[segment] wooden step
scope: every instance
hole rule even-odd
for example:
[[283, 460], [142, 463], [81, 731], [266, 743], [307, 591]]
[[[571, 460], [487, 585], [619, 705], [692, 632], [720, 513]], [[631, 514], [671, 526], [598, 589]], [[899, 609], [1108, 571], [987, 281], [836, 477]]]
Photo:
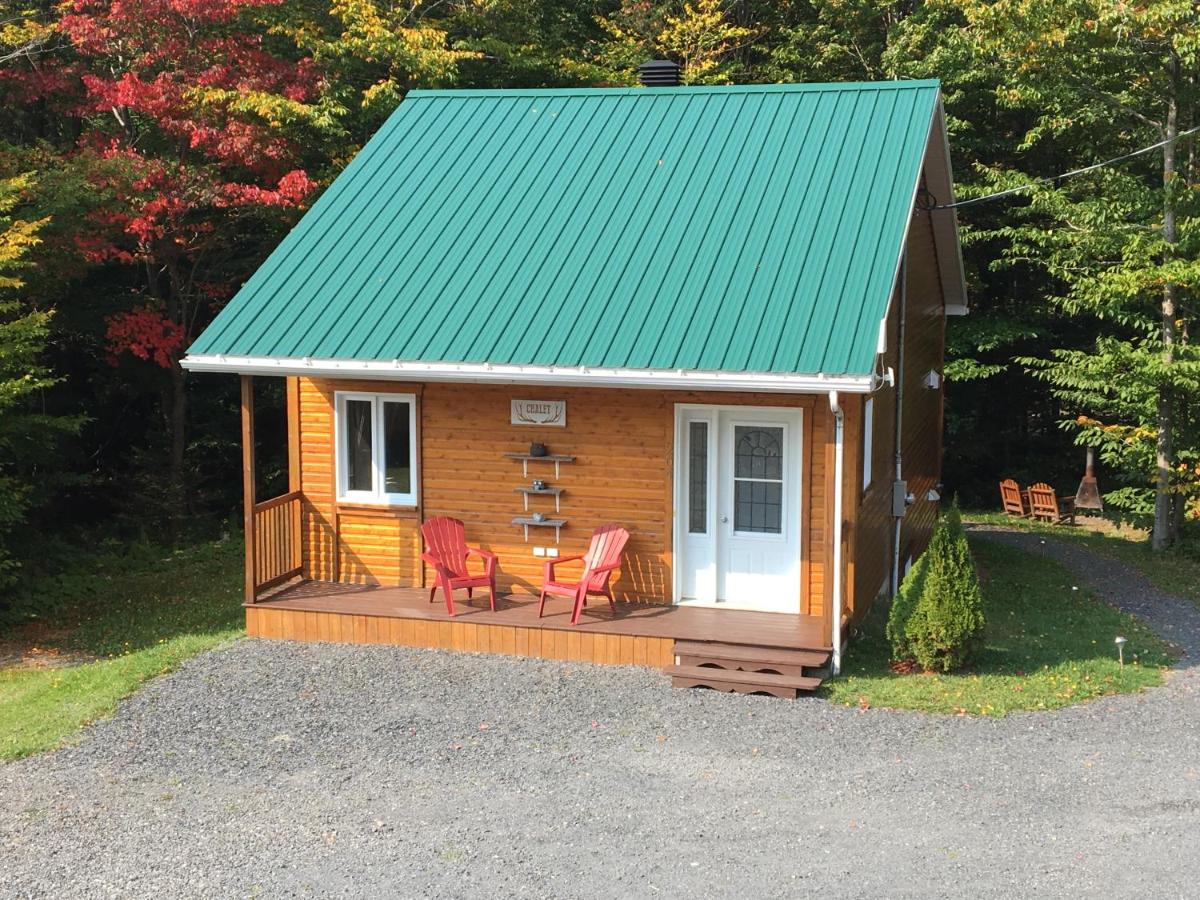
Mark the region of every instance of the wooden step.
[[712, 666], [671, 665], [663, 670], [671, 677], [673, 686], [686, 688], [703, 687], [725, 692], [750, 693], [766, 693], [780, 698], [793, 699], [802, 691], [813, 691], [821, 685], [821, 678], [799, 675], [785, 675], [757, 672], [749, 672]]
[[828, 663], [830, 652], [825, 650], [781, 648], [719, 642], [689, 641], [675, 641], [674, 652], [680, 665], [697, 665], [712, 662], [727, 668], [757, 671], [779, 667], [798, 670], [804, 667], [817, 668], [824, 666]]

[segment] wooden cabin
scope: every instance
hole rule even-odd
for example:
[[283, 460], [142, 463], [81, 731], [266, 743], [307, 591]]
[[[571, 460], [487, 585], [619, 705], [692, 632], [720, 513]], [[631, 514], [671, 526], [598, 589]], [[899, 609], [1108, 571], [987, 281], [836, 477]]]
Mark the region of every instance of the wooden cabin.
[[[945, 317], [967, 311], [947, 143], [937, 81], [879, 83], [483, 91], [413, 91], [189, 350], [185, 369], [242, 376], [245, 450], [247, 632], [262, 637], [406, 644], [668, 668], [677, 683], [795, 695], [838, 667], [844, 639], [926, 544], [938, 510], [943, 398], [941, 374]], [[594, 527], [617, 522], [632, 533], [615, 586], [617, 611], [596, 603], [571, 627], [569, 602], [552, 601], [539, 619], [535, 601], [548, 559], [585, 552]], [[456, 616], [428, 598], [431, 575], [422, 559], [421, 521], [449, 515], [464, 521], [469, 543], [498, 554], [499, 606], [460, 596]], [[255, 493], [252, 378], [287, 379], [290, 490], [271, 499]]]

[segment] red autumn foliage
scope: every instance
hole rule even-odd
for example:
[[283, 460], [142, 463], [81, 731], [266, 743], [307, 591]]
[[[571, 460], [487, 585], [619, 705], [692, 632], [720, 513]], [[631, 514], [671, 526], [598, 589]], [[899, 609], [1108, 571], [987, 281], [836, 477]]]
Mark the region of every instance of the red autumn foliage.
[[302, 150], [274, 113], [313, 98], [318, 88], [311, 60], [281, 58], [264, 45], [265, 29], [250, 20], [256, 8], [278, 4], [281, 0], [68, 0], [58, 25], [73, 46], [76, 92], [59, 98], [86, 122], [76, 153], [87, 156], [87, 177], [101, 198], [74, 242], [90, 262], [137, 266], [146, 281], [140, 289], [151, 302], [109, 318], [107, 335], [111, 353], [127, 352], [165, 367], [172, 367], [196, 328], [203, 326], [217, 302], [227, 298], [246, 272], [221, 268], [216, 261], [237, 257], [238, 219], [260, 217], [271, 209], [300, 207], [317, 186], [298, 164]]
[[107, 339], [112, 350], [109, 356], [110, 364], [117, 365], [118, 359], [116, 351], [125, 350], [140, 359], [152, 361], [162, 368], [170, 368], [184, 347], [185, 335], [182, 327], [150, 307], [141, 307], [136, 309], [119, 313], [107, 319]]

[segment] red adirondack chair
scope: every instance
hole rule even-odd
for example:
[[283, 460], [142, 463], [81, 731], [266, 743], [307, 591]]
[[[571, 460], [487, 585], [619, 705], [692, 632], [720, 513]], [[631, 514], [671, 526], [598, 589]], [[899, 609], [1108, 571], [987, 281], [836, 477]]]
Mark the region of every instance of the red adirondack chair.
[[[611, 523], [594, 530], [588, 552], [582, 555], [555, 558], [545, 563], [542, 587], [539, 604], [539, 618], [542, 616], [547, 596], [561, 596], [575, 599], [571, 624], [577, 625], [588, 594], [606, 597], [615, 613], [615, 603], [609, 584], [611, 573], [620, 567], [623, 552], [630, 535], [626, 529]], [[555, 567], [564, 563], [582, 561], [584, 570], [578, 581], [559, 580], [556, 576]]]
[[[497, 558], [495, 554], [467, 546], [463, 521], [449, 517], [437, 517], [426, 521], [420, 526], [426, 549], [421, 558], [435, 569], [436, 581], [430, 591], [430, 603], [434, 600], [438, 588], [442, 588], [448, 614], [454, 617], [453, 591], [460, 588], [466, 588], [470, 598], [474, 587], [488, 587], [490, 608], [495, 612], [495, 577]], [[484, 559], [484, 574], [474, 575], [468, 571], [467, 560], [470, 555]]]

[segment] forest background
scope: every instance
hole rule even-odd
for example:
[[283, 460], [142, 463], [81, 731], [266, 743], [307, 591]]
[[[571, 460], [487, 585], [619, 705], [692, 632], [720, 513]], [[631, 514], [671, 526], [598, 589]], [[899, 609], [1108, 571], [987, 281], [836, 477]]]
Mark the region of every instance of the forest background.
[[[412, 88], [634, 85], [639, 62], [673, 59], [691, 84], [940, 78], [960, 201], [1037, 181], [1035, 188], [959, 208], [972, 311], [948, 327], [945, 481], [967, 507], [995, 505], [997, 479], [1046, 480], [1070, 494], [1082, 471], [1085, 443], [1097, 448], [1109, 512], [1148, 529], [1158, 549], [1186, 546], [1200, 510], [1200, 441], [1196, 405], [1200, 366], [1190, 335], [1200, 277], [1197, 246], [1200, 15], [1192, 2], [1149, 0], [1136, 6], [1092, 0], [945, 0], [887, 3], [876, 0], [437, 0], [388, 3], [381, 0], [0, 0], [0, 599], [0, 619], [17, 613], [21, 585], [72, 544], [148, 541], [179, 545], [237, 529], [241, 490], [236, 378], [186, 375], [178, 363], [187, 346]], [[283, 388], [261, 378], [260, 433], [265, 497], [284, 482]], [[1152, 151], [1068, 180], [1054, 175], [1155, 144]]]

